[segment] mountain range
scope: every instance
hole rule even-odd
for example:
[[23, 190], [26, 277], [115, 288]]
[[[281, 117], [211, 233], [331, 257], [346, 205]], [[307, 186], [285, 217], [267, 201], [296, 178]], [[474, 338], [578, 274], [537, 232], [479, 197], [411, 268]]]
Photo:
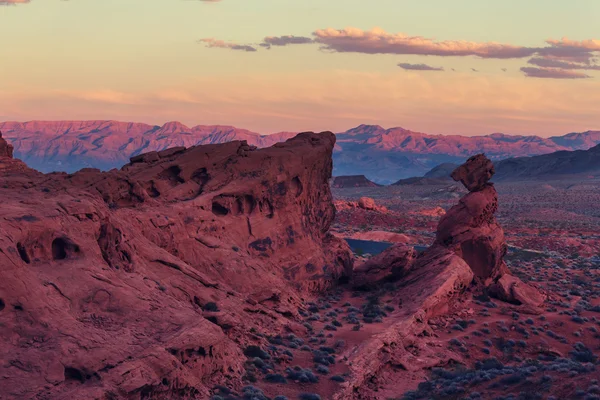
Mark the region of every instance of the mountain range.
[[[144, 152], [178, 146], [189, 147], [200, 144], [213, 144], [245, 139], [251, 145], [266, 147], [293, 137], [295, 132], [281, 132], [270, 135], [265, 135], [231, 126], [203, 125], [188, 127], [178, 122], [169, 122], [161, 126], [138, 123], [107, 121], [32, 121], [0, 123], [0, 129], [8, 141], [14, 145], [16, 157], [20, 158], [30, 166], [43, 172], [58, 171], [72, 172], [85, 167], [98, 168], [104, 170], [119, 167], [128, 162], [129, 158]], [[600, 131], [590, 131], [546, 138], [538, 136], [515, 136], [498, 133], [482, 136], [435, 135], [407, 130], [399, 127], [386, 129], [376, 125], [362, 125], [343, 132], [336, 133], [337, 141], [334, 153], [334, 175], [363, 175], [376, 183], [391, 183], [403, 178], [422, 175], [436, 166], [445, 163], [460, 163], [473, 154], [484, 152], [492, 160], [539, 155], [560, 151], [586, 150], [600, 143]]]

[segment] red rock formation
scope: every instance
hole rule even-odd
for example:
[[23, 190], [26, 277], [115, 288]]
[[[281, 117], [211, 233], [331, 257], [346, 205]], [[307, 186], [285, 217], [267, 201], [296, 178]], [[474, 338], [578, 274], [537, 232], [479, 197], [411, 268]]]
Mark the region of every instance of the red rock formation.
[[470, 192], [466, 195], [439, 220], [436, 236], [436, 244], [452, 250], [466, 261], [473, 271], [477, 280], [487, 284], [503, 275], [507, 270], [503, 260], [507, 248], [502, 227], [497, 222], [494, 215], [498, 207], [498, 196], [493, 184], [489, 182], [494, 172], [493, 163], [483, 155], [477, 155], [468, 159], [466, 163], [456, 169], [452, 174], [454, 180], [461, 181]]
[[431, 318], [446, 313], [473, 280], [473, 273], [467, 264], [451, 251], [438, 246], [430, 249], [418, 259], [416, 264], [397, 284], [396, 296], [392, 303], [401, 305], [401, 310], [393, 317], [395, 321], [384, 330], [376, 333], [357, 347], [349, 349], [343, 356], [351, 372], [350, 377], [346, 383], [342, 384], [342, 389], [333, 396], [334, 400], [357, 399], [383, 399], [377, 391], [377, 377], [387, 374], [395, 374], [397, 379], [404, 380], [413, 373], [437, 366], [456, 356], [444, 351], [439, 344], [432, 343], [426, 338], [433, 335], [427, 321]]
[[14, 158], [13, 157], [13, 146], [6, 142], [6, 140], [2, 138], [2, 133], [0, 130], [0, 157]]
[[355, 287], [372, 287], [386, 280], [397, 280], [406, 274], [412, 266], [416, 257], [416, 252], [413, 247], [399, 244], [394, 245], [355, 268], [353, 272], [352, 280]]
[[538, 307], [542, 305], [546, 298], [537, 289], [530, 285], [523, 282], [516, 277], [507, 274], [503, 276], [490, 286], [490, 291], [493, 296], [501, 300], [519, 305], [524, 305], [534, 307]]
[[498, 207], [498, 196], [493, 184], [489, 182], [494, 173], [493, 163], [482, 154], [469, 158], [466, 163], [457, 168], [452, 174], [452, 178], [457, 181], [461, 181], [470, 192], [459, 200], [459, 204], [453, 207], [441, 218], [437, 229], [435, 246], [439, 246], [449, 249], [466, 261], [474, 273], [476, 281], [490, 287], [490, 293], [502, 300], [517, 304], [523, 304], [535, 307], [540, 306], [545, 298], [536, 288], [510, 275], [504, 259], [507, 249], [503, 230], [494, 217]]
[[337, 200], [334, 203], [335, 207], [338, 211], [354, 209], [359, 208], [368, 211], [374, 211], [382, 213], [388, 212], [387, 207], [383, 206], [377, 205], [374, 199], [367, 197], [361, 197], [357, 202], [353, 201]]
[[[259, 151], [242, 141], [144, 154], [122, 169], [105, 173], [90, 169], [70, 175], [62, 173], [43, 175], [28, 169], [20, 171], [6, 169], [0, 176], [0, 347], [0, 393], [11, 398], [208, 398], [207, 388], [228, 379], [235, 383], [241, 375], [244, 358], [241, 348], [262, 338], [248, 334], [252, 328], [273, 331], [296, 326], [293, 320], [302, 291], [324, 290], [352, 271], [351, 253], [345, 242], [328, 234], [335, 212], [329, 188], [335, 135], [304, 133], [288, 141]], [[0, 165], [15, 161], [3, 158]]]

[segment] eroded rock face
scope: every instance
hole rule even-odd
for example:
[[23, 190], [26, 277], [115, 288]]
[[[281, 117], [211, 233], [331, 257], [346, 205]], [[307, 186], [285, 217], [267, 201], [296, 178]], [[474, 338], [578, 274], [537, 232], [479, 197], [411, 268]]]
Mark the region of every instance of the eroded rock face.
[[535, 287], [523, 282], [516, 277], [507, 274], [503, 276], [490, 286], [490, 293], [495, 297], [501, 300], [518, 305], [525, 305], [533, 308], [541, 306], [545, 300], [545, 296], [538, 291]]
[[143, 154], [119, 171], [83, 170], [72, 175], [61, 173], [43, 175], [31, 170], [4, 169], [0, 177], [0, 359], [0, 393], [17, 398], [142, 398], [208, 398], [207, 388], [227, 380], [234, 382], [243, 374], [243, 347], [248, 344], [250, 328], [275, 331], [296, 326], [293, 320], [302, 292], [324, 290], [352, 272], [352, 258], [347, 243], [328, 234], [335, 212], [329, 188], [335, 139], [332, 133], [305, 133], [271, 148], [258, 150], [242, 141]]
[[7, 143], [5, 139], [2, 138], [2, 133], [0, 130], [0, 157], [14, 158], [13, 157], [13, 146]]
[[453, 179], [461, 181], [470, 192], [466, 195], [441, 218], [436, 233], [436, 244], [452, 250], [466, 261], [473, 271], [477, 280], [488, 283], [501, 276], [507, 271], [503, 259], [507, 249], [503, 229], [497, 222], [494, 215], [498, 208], [498, 196], [493, 184], [489, 183], [494, 171], [492, 162], [483, 155], [472, 156], [465, 164], [456, 169], [452, 174]]
[[457, 168], [452, 172], [451, 176], [455, 181], [459, 181], [471, 192], [481, 190], [489, 181], [495, 173], [494, 164], [483, 154], [479, 154], [469, 158], [466, 162]]
[[390, 247], [381, 253], [371, 258], [354, 269], [352, 278], [354, 286], [360, 288], [366, 288], [373, 287], [384, 281], [391, 281], [396, 280], [408, 273], [416, 258], [416, 252], [413, 247], [400, 244]]
[[351, 348], [342, 355], [347, 359], [346, 363], [351, 372], [347, 382], [341, 385], [342, 389], [333, 396], [334, 400], [357, 399], [379, 399], [376, 386], [368, 383], [384, 373], [395, 373], [398, 380], [406, 379], [406, 372], [410, 373], [416, 371], [430, 369], [453, 356], [443, 351], [439, 346], [431, 345], [426, 338], [432, 335], [428, 322], [431, 317], [445, 314], [473, 280], [473, 272], [463, 260], [451, 251], [439, 246], [433, 246], [417, 259], [413, 268], [397, 282], [396, 298], [391, 303], [402, 304], [401, 311], [396, 315], [394, 323], [366, 340], [357, 348]]

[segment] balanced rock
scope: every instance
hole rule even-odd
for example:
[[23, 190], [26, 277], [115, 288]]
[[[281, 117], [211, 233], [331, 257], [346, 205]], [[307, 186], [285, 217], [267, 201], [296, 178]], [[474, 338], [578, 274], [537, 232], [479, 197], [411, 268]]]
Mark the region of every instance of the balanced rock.
[[507, 247], [503, 230], [496, 220], [494, 215], [498, 208], [498, 195], [493, 184], [489, 182], [494, 173], [494, 164], [481, 153], [468, 159], [466, 163], [457, 168], [452, 174], [452, 178], [463, 183], [470, 192], [460, 199], [459, 204], [455, 205], [441, 218], [437, 229], [435, 246], [440, 246], [451, 250], [468, 264], [474, 274], [475, 280], [489, 288], [490, 293], [501, 300], [516, 304], [521, 304], [533, 307], [539, 307], [544, 301], [545, 297], [534, 287], [511, 275], [504, 261], [504, 257], [507, 251]]
[[452, 172], [451, 176], [455, 181], [459, 181], [471, 192], [483, 189], [495, 173], [494, 166], [491, 160], [490, 160], [483, 154], [479, 154], [469, 158], [466, 162], [457, 168]]
[[494, 215], [498, 208], [498, 196], [493, 184], [489, 182], [494, 170], [492, 162], [483, 155], [478, 155], [471, 158], [451, 174], [455, 180], [459, 180], [471, 191], [460, 199], [459, 203], [451, 208], [439, 221], [436, 234], [436, 244], [452, 250], [466, 261], [479, 281], [488, 283], [501, 276], [507, 271], [503, 258], [507, 250], [503, 229], [496, 220]]

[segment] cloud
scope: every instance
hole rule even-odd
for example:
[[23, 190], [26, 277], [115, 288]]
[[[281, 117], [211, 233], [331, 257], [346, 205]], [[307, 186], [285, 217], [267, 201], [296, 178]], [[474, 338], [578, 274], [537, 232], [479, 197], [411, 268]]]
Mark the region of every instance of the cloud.
[[554, 40], [550, 39], [545, 42], [556, 48], [576, 48], [583, 49], [591, 51], [600, 51], [600, 39], [592, 39], [580, 41], [574, 41], [567, 38], [563, 38], [559, 40]]
[[[343, 29], [326, 28], [313, 31], [312, 37], [288, 35], [284, 36], [267, 36], [258, 44], [234, 44], [215, 39], [201, 39], [210, 47], [227, 48], [235, 50], [256, 51], [258, 47], [269, 49], [273, 46], [283, 46], [314, 43], [319, 44], [322, 51], [333, 53], [345, 53], [411, 55], [449, 57], [475, 57], [483, 59], [529, 59], [528, 63], [536, 67], [522, 67], [526, 77], [540, 77], [570, 79], [589, 78], [587, 74], [575, 72], [573, 70], [600, 70], [600, 66], [596, 65], [596, 56], [600, 55], [600, 40], [596, 39], [577, 41], [564, 38], [557, 40], [549, 39], [544, 42], [545, 46], [529, 47], [497, 42], [477, 42], [461, 40], [437, 40], [420, 36], [411, 36], [401, 33], [389, 33], [380, 28], [374, 28], [368, 31], [351, 27]], [[417, 64], [401, 63], [397, 65], [406, 70], [444, 70], [425, 64]], [[479, 71], [474, 68], [470, 68], [474, 73]]]
[[21, 4], [25, 4], [30, 2], [30, 0], [0, 0], [0, 6], [14, 5]]
[[563, 79], [582, 79], [591, 78], [591, 76], [581, 72], [576, 71], [557, 68], [546, 68], [526, 67], [522, 67], [520, 70], [528, 77], [540, 78]]
[[580, 63], [567, 61], [563, 61], [559, 59], [546, 57], [534, 57], [527, 62], [530, 64], [535, 65], [539, 67], [548, 68], [557, 68], [569, 70], [575, 69], [590, 70], [600, 70], [600, 65], [597, 65], [589, 63]]
[[396, 64], [401, 68], [407, 70], [431, 71], [444, 71], [444, 67], [436, 67], [430, 66], [426, 64], [419, 64], [401, 63]]
[[323, 50], [334, 52], [354, 52], [370, 54], [395, 54], [449, 56], [475, 56], [483, 58], [497, 58], [501, 59], [516, 58], [522, 58], [534, 55], [538, 49], [492, 42], [481, 43], [466, 41], [439, 41], [419, 36], [410, 36], [400, 33], [395, 34], [386, 32], [378, 27], [366, 32], [356, 28], [336, 29], [328, 28], [318, 30], [313, 33], [316, 42], [321, 44]]
[[200, 39], [198, 43], [206, 43], [206, 47], [213, 48], [223, 48], [227, 49], [244, 51], [249, 52], [253, 52], [257, 51], [256, 48], [250, 45], [238, 44], [222, 41], [224, 40], [219, 40], [212, 38], [206, 38], [204, 39]]
[[297, 44], [306, 44], [313, 43], [313, 39], [309, 37], [289, 35], [284, 36], [273, 36], [265, 37], [263, 41], [260, 46], [269, 48], [272, 46], [283, 46]]

